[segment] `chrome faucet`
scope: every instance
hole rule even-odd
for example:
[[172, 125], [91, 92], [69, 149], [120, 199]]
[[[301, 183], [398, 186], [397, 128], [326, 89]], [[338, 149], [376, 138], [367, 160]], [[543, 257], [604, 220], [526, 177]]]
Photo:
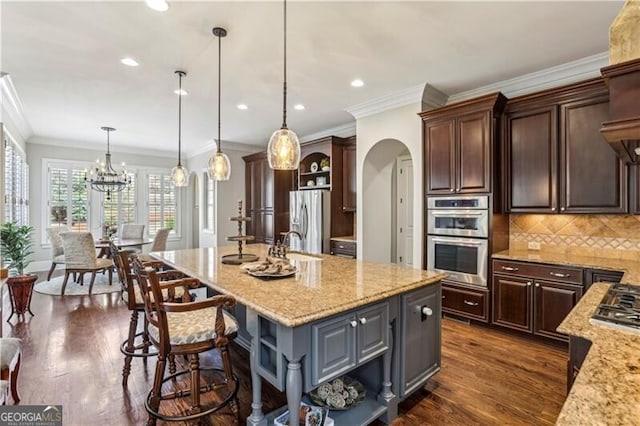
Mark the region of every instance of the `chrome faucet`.
[[298, 231], [292, 230], [293, 231], [288, 231], [283, 238], [282, 243], [283, 246], [285, 247], [289, 247], [288, 243], [290, 243], [290, 235], [293, 234], [297, 236], [300, 240], [302, 240], [302, 236]]
[[288, 231], [284, 236], [281, 241], [276, 242], [271, 246], [269, 247], [268, 252], [268, 256], [282, 258], [286, 258], [287, 243], [290, 239], [290, 234], [294, 234], [298, 236], [298, 238], [303, 239], [300, 233], [296, 231]]

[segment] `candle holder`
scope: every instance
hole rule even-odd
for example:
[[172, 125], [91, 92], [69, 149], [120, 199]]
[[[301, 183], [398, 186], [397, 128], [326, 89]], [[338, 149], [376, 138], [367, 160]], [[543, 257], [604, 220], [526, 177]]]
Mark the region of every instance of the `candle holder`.
[[238, 223], [238, 235], [227, 237], [227, 241], [237, 241], [238, 245], [238, 253], [236, 254], [222, 256], [221, 260], [223, 264], [233, 264], [238, 265], [247, 262], [252, 262], [258, 260], [259, 256], [249, 253], [243, 253], [243, 242], [252, 241], [256, 238], [250, 235], [243, 235], [243, 224], [246, 222], [251, 221], [251, 218], [242, 215], [242, 200], [238, 200], [238, 216], [229, 218], [230, 221], [234, 221]]

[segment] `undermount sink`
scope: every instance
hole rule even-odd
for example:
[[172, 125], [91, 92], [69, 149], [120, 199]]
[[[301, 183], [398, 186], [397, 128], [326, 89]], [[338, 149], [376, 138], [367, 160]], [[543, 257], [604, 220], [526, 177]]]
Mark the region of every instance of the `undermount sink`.
[[294, 252], [288, 252], [286, 255], [287, 259], [299, 261], [320, 261], [323, 259], [322, 258], [300, 253]]

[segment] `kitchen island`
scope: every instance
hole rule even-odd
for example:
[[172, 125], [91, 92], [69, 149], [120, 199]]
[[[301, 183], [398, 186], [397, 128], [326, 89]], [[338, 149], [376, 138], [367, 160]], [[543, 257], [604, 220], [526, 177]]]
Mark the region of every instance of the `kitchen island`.
[[[287, 407], [297, 413], [303, 395], [324, 383], [347, 373], [361, 382], [367, 391], [366, 398], [358, 406], [345, 411], [331, 411], [337, 425], [366, 424], [378, 418], [388, 423], [396, 417], [398, 402], [423, 385], [440, 367], [440, 326], [441, 298], [440, 281], [446, 275], [394, 265], [347, 259], [324, 255], [311, 256], [292, 254], [297, 271], [293, 277], [266, 280], [250, 276], [235, 265], [221, 264], [221, 256], [234, 253], [234, 247], [221, 247], [158, 252], [151, 255], [199, 280], [216, 292], [232, 296], [246, 308], [246, 328], [251, 337], [252, 411], [246, 423], [252, 425], [266, 425], [285, 408], [265, 416], [262, 411], [261, 392], [261, 377], [287, 394]], [[269, 246], [256, 244], [248, 246], [246, 251], [265, 258]]]

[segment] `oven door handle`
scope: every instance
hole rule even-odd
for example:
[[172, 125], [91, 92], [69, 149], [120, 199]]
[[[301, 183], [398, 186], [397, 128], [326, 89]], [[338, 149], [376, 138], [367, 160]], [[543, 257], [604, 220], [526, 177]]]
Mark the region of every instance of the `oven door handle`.
[[465, 239], [452, 239], [436, 238], [432, 238], [433, 243], [443, 243], [447, 244], [447, 243], [455, 245], [470, 247], [479, 247], [487, 243], [485, 240], [477, 242], [473, 240]]
[[479, 217], [487, 214], [483, 212], [468, 212], [460, 211], [454, 212], [432, 211], [431, 210], [430, 215], [436, 217], [462, 217], [460, 218], [467, 217]]

